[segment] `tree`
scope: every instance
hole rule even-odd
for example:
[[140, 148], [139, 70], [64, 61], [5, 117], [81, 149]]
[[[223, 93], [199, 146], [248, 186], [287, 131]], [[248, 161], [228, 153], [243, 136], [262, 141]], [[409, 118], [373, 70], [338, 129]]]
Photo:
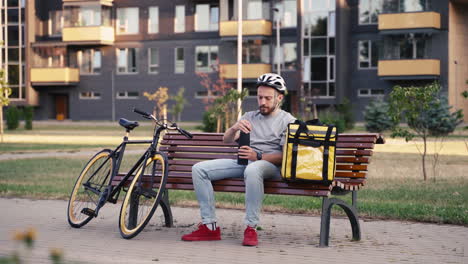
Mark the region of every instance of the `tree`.
[[462, 122], [462, 115], [461, 111], [450, 112], [450, 107], [445, 101], [439, 97], [440, 85], [438, 81], [424, 86], [413, 86], [409, 87], [395, 86], [390, 94], [390, 115], [395, 124], [399, 124], [402, 119], [406, 120], [409, 128], [404, 128], [398, 125], [393, 128], [392, 137], [399, 136], [404, 137], [406, 141], [410, 141], [415, 137], [420, 137], [423, 141], [422, 162], [423, 176], [425, 181], [427, 180], [426, 165], [427, 145], [429, 137], [441, 137], [453, 132], [456, 126]]
[[185, 88], [183, 88], [183, 87], [179, 89], [176, 95], [172, 96], [169, 98], [175, 102], [171, 110], [171, 111], [175, 118], [176, 122], [180, 122], [181, 118], [181, 114], [185, 106], [188, 102], [186, 98], [184, 97]]
[[0, 130], [1, 142], [5, 141], [4, 140], [3, 137], [4, 132], [3, 123], [3, 108], [4, 106], [8, 106], [9, 102], [9, 95], [10, 97], [12, 91], [11, 88], [9, 88], [7, 83], [5, 79], [4, 72], [3, 70], [0, 70]]
[[144, 92], [144, 96], [148, 98], [148, 100], [153, 101], [155, 102], [155, 106], [153, 108], [153, 114], [156, 118], [165, 120], [166, 118], [167, 120], [167, 103], [166, 103], [169, 98], [168, 92], [168, 88], [166, 87], [160, 87], [153, 93]]
[[378, 99], [371, 101], [370, 104], [365, 107], [364, 118], [366, 122], [365, 126], [367, 131], [372, 132], [380, 133], [386, 130], [391, 129], [395, 125], [389, 115], [389, 104], [382, 99], [384, 98], [378, 98]]

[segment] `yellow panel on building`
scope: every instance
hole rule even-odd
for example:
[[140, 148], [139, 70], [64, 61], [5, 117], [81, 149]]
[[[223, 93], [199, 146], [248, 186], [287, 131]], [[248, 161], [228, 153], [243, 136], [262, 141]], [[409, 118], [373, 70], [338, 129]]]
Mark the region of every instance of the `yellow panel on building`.
[[33, 85], [39, 85], [43, 84], [54, 85], [52, 84], [63, 85], [77, 83], [79, 82], [79, 69], [75, 68], [70, 68], [67, 67], [63, 68], [31, 68], [31, 76], [30, 80]]
[[378, 60], [378, 76], [419, 76], [423, 75], [432, 76], [440, 76], [440, 60], [434, 59], [412, 59], [410, 60]]
[[112, 27], [102, 26], [88, 26], [86, 27], [67, 27], [63, 28], [62, 39], [64, 42], [78, 44], [82, 43], [85, 44], [113, 44], [114, 40], [114, 30]]
[[[267, 20], [244, 20], [242, 23], [242, 34], [246, 36], [251, 35], [257, 35], [272, 36], [272, 23]], [[237, 29], [238, 21], [221, 21], [220, 24], [219, 34], [223, 37], [230, 36], [237, 36]]]
[[[242, 67], [242, 78], [245, 79], [254, 79], [258, 78], [262, 74], [271, 72], [271, 65], [269, 64], [243, 64]], [[222, 78], [229, 79], [236, 79], [237, 77], [237, 64], [221, 64], [220, 67], [220, 75]]]
[[441, 25], [441, 18], [439, 13], [435, 12], [416, 12], [412, 13], [406, 13], [384, 14], [380, 14], [378, 18], [378, 30], [393, 30], [408, 29], [425, 28], [429, 28], [440, 29]]

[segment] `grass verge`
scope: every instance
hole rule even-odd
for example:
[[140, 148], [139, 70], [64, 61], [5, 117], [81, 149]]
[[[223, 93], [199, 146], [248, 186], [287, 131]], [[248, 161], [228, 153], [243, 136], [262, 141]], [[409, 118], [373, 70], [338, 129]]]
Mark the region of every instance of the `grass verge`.
[[[466, 175], [466, 156], [445, 156], [441, 161], [439, 170], [443, 172], [450, 171], [450, 175], [440, 173], [436, 178], [432, 177], [429, 181], [423, 182], [417, 167], [419, 158], [418, 154], [386, 153], [376, 153], [369, 171], [369, 179], [366, 187], [359, 192], [358, 207], [361, 216], [374, 218], [419, 221], [463, 225], [468, 226], [468, 181]], [[18, 197], [44, 199], [67, 199], [77, 176], [89, 158], [40, 158], [18, 160], [0, 161], [0, 197]], [[266, 195], [264, 201], [264, 210], [272, 212], [306, 213], [315, 214], [321, 210], [321, 200], [314, 197]], [[216, 199], [219, 206], [227, 208], [244, 208], [244, 195], [236, 193], [216, 193]], [[197, 206], [194, 191], [170, 191], [170, 199], [172, 204], [182, 206]], [[129, 166], [137, 156], [132, 155], [123, 163], [124, 169]], [[349, 202], [350, 197], [340, 197]]]

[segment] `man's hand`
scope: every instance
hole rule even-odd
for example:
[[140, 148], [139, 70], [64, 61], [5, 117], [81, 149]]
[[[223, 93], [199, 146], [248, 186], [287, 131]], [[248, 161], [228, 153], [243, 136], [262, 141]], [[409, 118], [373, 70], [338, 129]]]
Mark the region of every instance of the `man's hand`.
[[238, 151], [239, 157], [243, 159], [247, 159], [252, 161], [256, 161], [257, 159], [257, 155], [256, 151], [254, 151], [251, 147], [247, 146], [241, 146]]
[[245, 133], [250, 133], [250, 132], [252, 129], [251, 123], [248, 121], [243, 119], [238, 121], [231, 127], [236, 131], [241, 131]]

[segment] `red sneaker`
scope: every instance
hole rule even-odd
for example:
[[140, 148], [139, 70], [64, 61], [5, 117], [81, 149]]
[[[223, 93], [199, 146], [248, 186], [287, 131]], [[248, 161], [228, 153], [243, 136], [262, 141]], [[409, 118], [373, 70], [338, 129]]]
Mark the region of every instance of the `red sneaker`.
[[181, 239], [185, 241], [206, 241], [221, 240], [221, 234], [220, 229], [218, 226], [215, 231], [214, 229], [213, 231], [208, 228], [205, 224], [200, 223], [198, 226], [198, 229], [189, 234], [183, 235]]
[[244, 235], [244, 239], [242, 245], [245, 246], [257, 246], [258, 244], [258, 242], [257, 233], [255, 229], [249, 226], [245, 229]]

